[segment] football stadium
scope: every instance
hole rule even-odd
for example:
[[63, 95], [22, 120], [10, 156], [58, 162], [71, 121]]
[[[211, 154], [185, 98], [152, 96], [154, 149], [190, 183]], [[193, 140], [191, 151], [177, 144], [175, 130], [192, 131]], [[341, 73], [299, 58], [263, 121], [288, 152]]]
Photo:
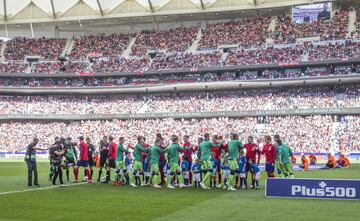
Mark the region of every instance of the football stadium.
[[359, 220], [360, 196], [360, 1], [355, 0], [67, 0], [0, 0], [0, 221], [111, 220], [169, 220], [173, 221], [264, 220]]

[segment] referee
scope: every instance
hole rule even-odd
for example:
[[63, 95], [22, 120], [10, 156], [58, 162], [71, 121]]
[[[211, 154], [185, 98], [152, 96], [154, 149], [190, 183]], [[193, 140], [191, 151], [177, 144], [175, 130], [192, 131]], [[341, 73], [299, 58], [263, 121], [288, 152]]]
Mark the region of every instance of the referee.
[[[38, 175], [36, 159], [36, 150], [47, 150], [45, 149], [36, 148], [36, 144], [37, 145], [39, 141], [38, 138], [34, 138], [33, 140], [27, 147], [25, 155], [25, 161], [27, 165], [28, 171], [28, 186], [31, 187], [32, 187], [32, 182], [36, 187], [40, 187], [39, 183], [38, 182]], [[33, 179], [33, 172], [34, 174], [34, 182], [33, 182], [32, 177]]]

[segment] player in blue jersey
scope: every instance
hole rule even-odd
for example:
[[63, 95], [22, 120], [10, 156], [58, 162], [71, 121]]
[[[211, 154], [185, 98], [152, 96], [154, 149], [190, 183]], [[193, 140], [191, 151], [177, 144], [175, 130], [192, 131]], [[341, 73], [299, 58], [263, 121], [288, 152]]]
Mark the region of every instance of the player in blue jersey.
[[187, 186], [189, 186], [190, 168], [190, 164], [188, 160], [188, 157], [187, 156], [183, 156], [182, 159], [181, 165], [181, 169], [184, 179], [184, 184]]
[[201, 177], [201, 163], [200, 165], [198, 158], [192, 166], [191, 171], [192, 169], [192, 174], [194, 179], [194, 183], [195, 187], [200, 187]]
[[[251, 189], [259, 189], [259, 182], [258, 182], [260, 178], [260, 170], [256, 163], [251, 160], [250, 161], [250, 166], [251, 164], [250, 171], [250, 172], [252, 176], [252, 182]], [[256, 184], [256, 188], [255, 186]]]
[[228, 161], [228, 157], [226, 156], [224, 156], [222, 164], [221, 163], [222, 176], [224, 180], [224, 185], [223, 189], [227, 189], [228, 188], [228, 184], [227, 180], [230, 174], [230, 169]]
[[248, 187], [246, 174], [248, 173], [246, 164], [247, 162], [245, 155], [243, 150], [241, 150], [239, 154], [240, 154], [239, 163], [239, 168], [240, 184], [239, 188], [242, 189], [247, 189]]

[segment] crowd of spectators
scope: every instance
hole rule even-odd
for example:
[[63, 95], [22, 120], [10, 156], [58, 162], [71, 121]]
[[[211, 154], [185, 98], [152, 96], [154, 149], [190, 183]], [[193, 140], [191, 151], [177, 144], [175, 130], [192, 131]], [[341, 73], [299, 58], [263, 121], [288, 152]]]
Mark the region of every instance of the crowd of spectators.
[[140, 107], [144, 104], [144, 100], [135, 98], [118, 96], [43, 96], [0, 96], [0, 114], [111, 114], [132, 113], [136, 113]]
[[308, 55], [308, 59], [314, 61], [324, 60], [343, 59], [351, 58], [360, 57], [360, 42], [347, 40], [348, 41], [342, 42], [337, 42], [331, 43], [324, 45], [315, 45], [309, 44], [306, 49], [309, 53]]
[[[106, 114], [129, 113], [137, 113], [141, 106], [141, 112], [163, 113], [166, 112], [202, 112], [225, 111], [262, 110], [287, 109], [302, 109], [325, 108], [350, 107], [360, 107], [360, 91], [359, 87], [344, 86], [339, 88], [325, 87], [312, 87], [276, 89], [246, 89], [235, 91], [227, 91], [207, 93], [203, 92], [197, 93], [189, 93], [162, 95], [144, 95], [138, 98], [115, 96], [108, 97], [106, 96], [101, 97], [81, 96], [76, 97], [50, 96], [6, 96], [0, 97], [0, 114], [12, 114], [16, 113], [37, 114]], [[341, 94], [340, 99], [337, 95]]]
[[74, 37], [74, 43], [73, 48], [69, 56], [72, 60], [85, 60], [89, 57], [107, 57], [120, 56], [126, 48], [130, 41], [133, 36], [132, 34], [126, 34], [123, 33], [119, 34], [113, 34], [109, 35], [103, 34], [84, 36], [78, 37]]
[[159, 55], [154, 58], [151, 65], [150, 70], [166, 70], [189, 69], [193, 69], [207, 67], [214, 67], [214, 66], [218, 67], [222, 66], [222, 54], [217, 51], [210, 53], [200, 53], [196, 54], [190, 53], [176, 53], [169, 55]]
[[194, 40], [196, 36], [198, 31], [198, 27], [196, 26], [194, 27], [181, 27], [172, 29], [165, 31], [144, 31], [138, 34], [135, 42], [132, 48], [132, 56], [144, 56], [150, 50], [158, 51], [175, 52], [183, 52], [191, 45]]
[[136, 58], [135, 57], [129, 58], [112, 57], [91, 59], [91, 61], [67, 61], [63, 62], [57, 61], [46, 61], [30, 63], [25, 63], [13, 62], [0, 64], [0, 73], [44, 73], [49, 74], [89, 72], [93, 73], [100, 72], [106, 73], [127, 72], [137, 72], [167, 70], [176, 70], [181, 69], [196, 70], [199, 68], [228, 66], [239, 65], [268, 64], [276, 63], [279, 64], [294, 64], [304, 61], [314, 61], [355, 58], [359, 57], [360, 51], [360, 41], [347, 40], [345, 41], [336, 41], [324, 44], [309, 43], [293, 45], [286, 47], [269, 47], [254, 49], [245, 49], [231, 50], [226, 56], [217, 50], [212, 52], [200, 53], [190, 53], [184, 52], [164, 54], [160, 53], [151, 60], [150, 57]]
[[294, 43], [298, 38], [315, 37], [320, 37], [321, 40], [345, 39], [348, 31], [349, 15], [348, 17], [349, 11], [346, 9], [342, 10], [336, 11], [333, 16], [330, 20], [325, 20], [321, 19], [317, 21], [309, 23], [304, 23], [300, 24], [292, 22], [292, 18], [289, 16], [279, 16], [276, 22], [276, 26], [273, 34], [272, 35], [274, 39], [275, 43]]
[[[149, 100], [146, 111], [151, 112], [201, 112], [224, 111], [260, 110], [289, 109], [333, 108], [339, 106], [338, 102], [335, 96], [337, 91], [329, 88], [302, 88], [290, 89], [288, 88], [283, 90], [277, 89], [229, 91], [213, 93], [181, 94], [179, 95], [159, 96], [152, 96]], [[360, 103], [351, 103], [355, 106], [359, 106]]]
[[290, 47], [284, 48], [278, 48], [268, 47], [266, 48], [253, 50], [241, 49], [237, 51], [230, 51], [226, 59], [225, 63], [227, 66], [240, 65], [262, 64], [281, 63], [299, 63], [301, 60], [301, 56], [303, 52], [302, 47], [300, 46], [294, 48]]
[[215, 24], [210, 24], [204, 29], [202, 31], [203, 36], [199, 42], [198, 49], [215, 49], [222, 45], [232, 45], [236, 44], [246, 48], [253, 47], [259, 47], [264, 45], [266, 41], [268, 34], [268, 28], [271, 18], [269, 17], [264, 17], [260, 18], [250, 19], [245, 19], [219, 23]]
[[355, 150], [359, 151], [360, 149], [360, 144], [358, 140], [358, 136], [360, 132], [360, 116], [346, 116], [341, 118], [341, 123], [340, 123], [337, 135], [339, 140], [339, 148], [342, 150], [347, 151], [351, 151]]
[[42, 73], [50, 74], [71, 73], [91, 72], [93, 70], [91, 70], [88, 62], [75, 61], [75, 62], [71, 61], [67, 61], [63, 62], [57, 61], [59, 62], [43, 62], [35, 63], [31, 65], [31, 73], [39, 73], [44, 74]]
[[35, 39], [23, 37], [16, 37], [6, 42], [6, 47], [4, 52], [4, 56], [6, 60], [15, 61], [24, 60], [25, 56], [39, 56], [46, 60], [56, 60], [61, 53], [64, 48], [67, 39], [63, 39], [41, 38]]
[[[315, 77], [339, 75], [347, 75], [360, 73], [360, 66], [355, 66], [346, 65], [342, 66], [336, 66], [332, 69], [328, 67], [309, 67], [305, 69], [278, 69], [259, 71], [251, 71], [247, 70], [243, 71], [230, 71], [218, 73], [214, 72], [198, 73], [194, 73], [190, 71], [186, 73], [167, 75], [143, 75], [142, 73], [129, 77], [106, 76], [101, 77], [92, 72], [74, 72], [79, 74], [77, 77], [61, 77], [63, 78], [49, 76], [45, 78], [33, 77], [18, 77], [14, 78], [8, 77], [0, 77], [0, 87], [94, 87], [101, 86], [101, 87], [151, 85], [158, 84], [169, 84], [186, 83], [205, 82], [228, 81], [254, 80], [288, 78]], [[85, 65], [86, 63], [77, 62], [78, 66], [64, 66], [68, 69], [77, 67], [81, 64]], [[51, 73], [63, 73], [57, 71], [55, 72], [48, 72]]]
[[28, 65], [24, 63], [12, 62], [8, 63], [0, 63], [0, 73], [24, 73], [27, 69]]
[[147, 58], [136, 58], [132, 59], [120, 58], [104, 58], [106, 59], [100, 59], [96, 60], [95, 59], [91, 69], [95, 72], [113, 73], [118, 72], [142, 72], [148, 70], [149, 65], [151, 61]]
[[[245, 143], [248, 135], [252, 135], [258, 143], [262, 143], [264, 135], [270, 135], [279, 134], [283, 139], [284, 143], [288, 145], [294, 152], [321, 152], [326, 153], [329, 149], [338, 148], [344, 151], [356, 151], [360, 150], [360, 140], [358, 135], [360, 131], [360, 117], [356, 116], [345, 116], [340, 122], [334, 116], [289, 116], [287, 117], [268, 117], [261, 119], [252, 117], [240, 118], [236, 119], [230, 118], [194, 119], [186, 120], [164, 119], [133, 120], [91, 121], [76, 121], [68, 123], [60, 122], [0, 122], [0, 135], [8, 139], [0, 139], [0, 150], [4, 151], [24, 151], [28, 143], [36, 136], [40, 141], [39, 146], [44, 147], [48, 147], [53, 143], [56, 136], [76, 138], [80, 136], [90, 137], [97, 148], [99, 140], [105, 135], [111, 135], [115, 137], [124, 136], [126, 139], [126, 144], [135, 145], [137, 135], [143, 135], [147, 138], [146, 142], [153, 146], [156, 133], [161, 133], [168, 143], [172, 133], [180, 136], [189, 135], [192, 143], [196, 144], [199, 137], [202, 137], [205, 132], [221, 135], [228, 141], [231, 132], [235, 132], [239, 133], [241, 142]], [[339, 124], [338, 128], [334, 129], [333, 124]]]

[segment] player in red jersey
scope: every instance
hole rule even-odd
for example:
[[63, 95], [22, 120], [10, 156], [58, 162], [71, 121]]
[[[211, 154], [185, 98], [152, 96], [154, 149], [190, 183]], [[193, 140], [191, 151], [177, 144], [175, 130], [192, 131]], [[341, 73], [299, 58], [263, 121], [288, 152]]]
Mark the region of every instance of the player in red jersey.
[[[187, 168], [181, 168], [188, 171], [192, 168], [192, 158], [193, 146], [190, 142], [189, 140], [189, 136], [188, 135], [184, 135], [183, 138], [183, 142], [184, 142], [182, 146], [185, 148], [189, 148], [186, 150], [182, 150], [178, 151], [183, 153], [182, 159], [188, 163], [189, 164], [185, 164], [189, 167]], [[189, 173], [189, 179], [184, 179], [185, 186], [186, 185], [188, 185], [192, 183], [192, 175], [193, 174]]]
[[[245, 171], [246, 173], [246, 177], [247, 179], [247, 175], [251, 168], [251, 162], [259, 164], [260, 158], [260, 153], [261, 153], [257, 144], [254, 143], [254, 139], [253, 136], [248, 136], [248, 144], [247, 142], [244, 146], [245, 151], [246, 149], [246, 167]], [[257, 154], [258, 156], [258, 160], [256, 160]]]
[[266, 163], [265, 165], [265, 169], [267, 173], [268, 177], [275, 177], [274, 174], [275, 168], [276, 150], [275, 146], [271, 143], [271, 136], [265, 136], [265, 143], [261, 152], [261, 154], [264, 154]]
[[75, 182], [78, 182], [78, 179], [79, 167], [84, 167], [85, 172], [88, 182], [92, 182], [92, 178], [90, 172], [89, 165], [88, 160], [89, 162], [88, 155], [88, 146], [86, 142], [84, 142], [84, 137], [80, 135], [79, 140], [80, 159], [77, 163], [77, 166], [75, 170], [74, 169], [75, 175]]
[[[226, 144], [224, 144], [219, 148], [211, 148], [211, 151], [214, 155], [214, 160], [215, 168], [219, 183], [218, 182], [218, 186], [217, 186], [216, 186], [216, 182], [214, 179], [214, 187], [222, 188], [221, 187], [221, 179], [222, 181], [221, 172], [221, 157], [222, 153], [227, 151], [227, 147]], [[214, 135], [212, 141], [213, 139], [214, 144], [218, 144], [219, 142], [219, 140], [223, 140], [223, 136], [220, 136]]]
[[200, 143], [203, 142], [203, 138], [199, 137], [201, 138], [198, 138], [198, 144], [194, 147], [193, 148], [193, 153], [196, 153], [198, 151]]
[[[246, 150], [246, 158], [248, 163], [251, 159], [253, 161], [251, 162], [256, 162], [258, 164], [260, 160], [260, 151], [258, 145], [254, 143], [254, 138], [251, 136], [249, 136], [248, 139], [248, 143], [245, 144], [244, 147]], [[258, 155], [258, 159], [256, 161], [256, 159]]]
[[106, 171], [106, 180], [103, 182], [101, 183], [107, 183], [111, 180], [110, 177], [111, 169], [115, 169], [116, 167], [115, 161], [116, 159], [116, 151], [117, 145], [114, 141], [114, 137], [110, 136], [109, 137], [109, 153], [107, 166]]

